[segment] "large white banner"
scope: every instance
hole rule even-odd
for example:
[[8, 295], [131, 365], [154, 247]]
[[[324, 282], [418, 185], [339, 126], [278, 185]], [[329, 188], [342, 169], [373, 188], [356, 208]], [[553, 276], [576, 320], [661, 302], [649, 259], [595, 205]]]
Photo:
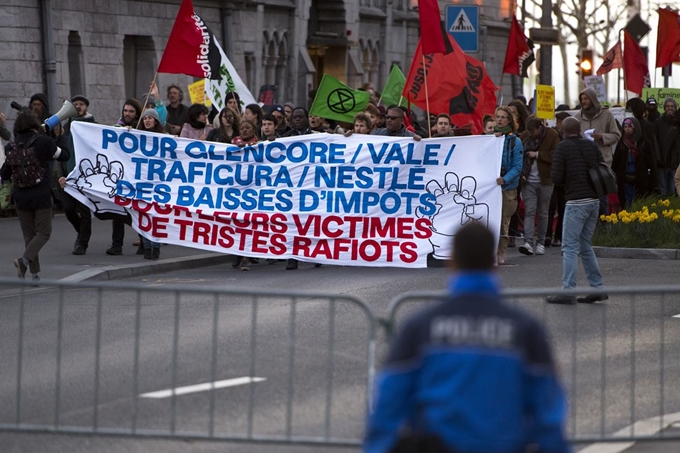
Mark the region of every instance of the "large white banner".
[[458, 228], [471, 221], [481, 222], [495, 232], [500, 232], [501, 210], [501, 188], [495, 183], [500, 171], [503, 139], [492, 136], [473, 136], [432, 139], [391, 138], [356, 134], [348, 138], [339, 135], [319, 134], [279, 139], [242, 148], [228, 144], [212, 143], [74, 121], [72, 129], [77, 165], [68, 178], [67, 191], [98, 213], [131, 214], [133, 228], [153, 241], [252, 257], [293, 258], [316, 263], [373, 266], [422, 267], [437, 265], [451, 256], [451, 242]]

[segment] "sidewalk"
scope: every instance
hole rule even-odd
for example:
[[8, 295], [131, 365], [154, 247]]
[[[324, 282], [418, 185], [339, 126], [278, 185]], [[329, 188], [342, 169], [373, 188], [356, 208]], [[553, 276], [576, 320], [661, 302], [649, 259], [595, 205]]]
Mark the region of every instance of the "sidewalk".
[[[169, 245], [162, 245], [160, 259], [156, 261], [146, 260], [140, 255], [136, 255], [137, 248], [131, 244], [137, 239], [137, 234], [131, 227], [126, 226], [123, 256], [109, 256], [104, 252], [111, 245], [111, 222], [93, 219], [92, 235], [86, 255], [76, 256], [71, 253], [76, 236], [75, 230], [63, 214], [57, 214], [53, 220], [53, 228], [50, 240], [40, 252], [41, 278], [45, 280], [59, 280], [66, 279], [70, 281], [97, 280], [111, 280], [133, 276], [146, 275], [161, 272], [208, 266], [230, 262], [233, 258], [228, 254], [211, 253], [192, 248]], [[22, 255], [24, 249], [23, 240], [18, 218], [0, 218], [0, 277], [17, 278], [17, 272], [12, 260]]]

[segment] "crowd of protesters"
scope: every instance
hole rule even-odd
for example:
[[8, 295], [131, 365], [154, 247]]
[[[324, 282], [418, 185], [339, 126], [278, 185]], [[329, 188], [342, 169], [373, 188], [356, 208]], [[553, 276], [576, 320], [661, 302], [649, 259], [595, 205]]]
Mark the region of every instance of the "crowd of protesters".
[[[360, 88], [371, 93], [371, 103], [348, 124], [312, 115], [303, 107], [289, 102], [273, 105], [243, 104], [236, 92], [227, 93], [225, 107], [220, 111], [201, 104], [185, 105], [183, 88], [173, 84], [166, 88], [166, 103], [162, 101], [157, 85], [152, 84], [149, 91], [139, 99], [131, 98], [124, 102], [116, 126], [132, 128], [193, 139], [235, 144], [241, 147], [279, 138], [319, 133], [344, 134], [369, 134], [383, 136], [421, 138], [472, 135], [470, 125], [455, 125], [447, 113], [437, 113], [420, 120], [415, 112], [402, 106], [380, 104], [380, 96], [369, 83]], [[529, 113], [531, 109], [522, 95], [483, 117], [483, 134], [504, 136], [504, 148], [497, 183], [502, 189], [502, 219], [496, 264], [503, 265], [507, 248], [517, 246], [523, 255], [544, 255], [547, 247], [562, 246], [566, 205], [573, 203], [563, 184], [553, 185], [551, 170], [556, 149], [566, 137], [562, 128], [563, 121], [571, 116], [569, 105], [559, 105], [556, 110], [556, 124], [552, 127]], [[674, 100], [670, 98], [664, 101], [662, 115], [658, 115], [656, 100], [629, 99], [626, 106], [631, 115], [619, 124], [608, 109], [600, 104], [593, 90], [587, 89], [580, 94], [573, 118], [580, 126], [580, 132], [588, 132], [604, 161], [617, 174], [619, 185], [618, 202], [621, 207], [627, 206], [637, 197], [655, 193], [667, 196], [675, 193], [674, 184], [680, 184], [680, 113]], [[60, 204], [77, 234], [72, 254], [85, 255], [91, 233], [90, 211], [64, 191], [66, 177], [76, 164], [69, 130], [73, 121], [95, 122], [94, 116], [89, 112], [90, 102], [85, 96], [77, 95], [71, 99], [78, 112], [77, 117], [68, 120], [65, 126], [46, 131], [39, 126], [50, 114], [45, 94], [36, 94], [31, 98], [29, 107], [15, 121], [14, 140], [6, 148], [11, 148], [15, 142], [26, 144], [30, 135], [48, 136], [63, 153], [55, 162], [48, 162], [48, 150], [41, 154], [46, 170], [43, 185], [49, 186], [51, 197]], [[38, 278], [37, 242], [44, 244], [50, 236], [46, 225], [28, 227], [21, 221], [28, 252], [14, 263], [22, 279], [28, 269]], [[112, 244], [105, 252], [110, 255], [123, 255], [125, 224], [130, 224], [130, 218], [112, 218]], [[132, 243], [143, 258], [155, 260], [160, 258], [160, 244], [140, 237]], [[615, 199], [599, 199], [598, 214], [604, 214], [617, 208]], [[233, 267], [248, 271], [257, 258], [237, 257]], [[11, 138], [5, 126], [5, 116], [0, 113], [0, 134], [5, 141]], [[18, 211], [26, 209], [20, 189], [16, 189], [15, 200]], [[25, 113], [36, 119], [39, 127], [20, 120]], [[51, 209], [52, 202], [46, 202], [29, 206], [33, 209]], [[297, 260], [289, 259], [285, 269], [297, 270]], [[3, 168], [4, 181], [12, 177], [7, 163]]]

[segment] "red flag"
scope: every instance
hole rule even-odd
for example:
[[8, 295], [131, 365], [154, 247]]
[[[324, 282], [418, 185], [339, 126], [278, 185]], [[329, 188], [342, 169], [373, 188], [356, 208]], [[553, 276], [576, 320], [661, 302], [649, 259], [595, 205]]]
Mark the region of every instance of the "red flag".
[[623, 68], [623, 62], [622, 55], [621, 42], [619, 39], [616, 44], [604, 55], [602, 65], [598, 69], [596, 73], [598, 75], [603, 75], [609, 73], [613, 69], [618, 69]]
[[659, 19], [656, 56], [656, 67], [664, 67], [673, 62], [680, 62], [680, 15], [669, 9], [658, 9]]
[[[482, 133], [482, 119], [484, 114], [493, 114], [496, 106], [496, 93], [497, 88], [487, 74], [484, 65], [479, 61], [463, 52], [453, 38], [446, 36], [453, 50], [447, 54], [424, 55], [427, 80], [430, 112], [434, 114], [445, 113], [449, 114], [453, 123], [457, 125], [465, 125], [472, 122], [474, 133]], [[422, 38], [415, 52], [404, 89], [403, 95], [406, 99], [426, 111], [425, 71], [423, 65]]]
[[213, 34], [200, 17], [195, 13], [191, 0], [183, 0], [177, 15], [162, 58], [157, 71], [159, 73], [165, 73], [184, 74], [200, 78], [215, 79], [221, 79], [220, 71], [221, 57], [219, 48]]
[[642, 88], [650, 86], [650, 79], [647, 61], [639, 45], [628, 31], [624, 30], [624, 45], [623, 64], [625, 76], [625, 81], [626, 89], [639, 95], [642, 93]]
[[535, 61], [535, 57], [533, 49], [533, 41], [526, 37], [515, 15], [513, 15], [504, 65], [503, 73], [509, 73], [524, 77], [528, 77], [527, 71], [529, 66]]
[[444, 53], [446, 52], [444, 37], [442, 32], [439, 5], [437, 0], [419, 0], [418, 3], [420, 26], [422, 47], [425, 54]]

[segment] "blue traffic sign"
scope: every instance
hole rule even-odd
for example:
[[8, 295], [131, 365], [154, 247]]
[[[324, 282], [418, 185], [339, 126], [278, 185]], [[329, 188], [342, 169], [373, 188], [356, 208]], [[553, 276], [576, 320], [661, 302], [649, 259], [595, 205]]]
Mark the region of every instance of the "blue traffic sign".
[[479, 52], [479, 6], [475, 5], [447, 5], [446, 10], [446, 27], [447, 31], [456, 41], [463, 51], [471, 53]]

